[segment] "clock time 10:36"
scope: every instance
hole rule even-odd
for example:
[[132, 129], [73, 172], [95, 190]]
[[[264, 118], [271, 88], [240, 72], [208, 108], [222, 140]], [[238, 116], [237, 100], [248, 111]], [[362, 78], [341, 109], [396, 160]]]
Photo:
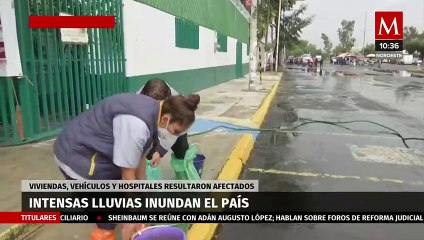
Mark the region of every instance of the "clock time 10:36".
[[403, 40], [375, 40], [375, 51], [403, 51]]

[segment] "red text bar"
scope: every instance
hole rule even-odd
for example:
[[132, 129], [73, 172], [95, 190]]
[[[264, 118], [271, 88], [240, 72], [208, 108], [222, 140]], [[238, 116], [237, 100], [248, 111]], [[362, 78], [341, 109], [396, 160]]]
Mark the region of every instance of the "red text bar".
[[115, 28], [115, 16], [29, 16], [29, 28]]
[[60, 223], [60, 213], [58, 212], [0, 212], [0, 223], [15, 224], [37, 224]]

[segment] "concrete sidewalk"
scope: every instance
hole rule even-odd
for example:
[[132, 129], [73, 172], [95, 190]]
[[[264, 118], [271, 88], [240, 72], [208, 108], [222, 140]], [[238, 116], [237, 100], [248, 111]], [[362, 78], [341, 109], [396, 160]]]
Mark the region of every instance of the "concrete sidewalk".
[[[247, 78], [233, 80], [198, 92], [201, 97], [201, 103], [197, 112], [197, 119], [189, 134], [205, 132], [219, 125], [229, 126], [236, 125], [255, 127], [260, 124], [266, 111], [262, 110], [258, 111], [262, 103], [274, 86], [281, 78], [281, 74], [265, 73], [262, 84], [256, 86], [256, 91], [247, 92]], [[0, 148], [1, 164], [0, 173], [2, 177], [0, 184], [0, 211], [20, 211], [20, 181], [24, 179], [63, 179], [61, 175], [53, 161], [52, 150], [53, 139], [40, 143], [16, 147]], [[223, 131], [216, 131], [189, 137], [190, 143], [198, 143], [206, 158], [202, 179], [216, 179], [221, 176], [221, 170], [232, 171], [233, 166], [225, 167], [238, 145], [244, 146], [243, 139], [243, 132], [225, 130]], [[58, 225], [0, 225], [0, 240], [23, 239], [87, 239], [89, 233], [94, 226], [90, 224], [62, 224]], [[174, 179], [174, 174], [169, 163], [169, 155], [160, 162], [165, 179]], [[191, 237], [197, 234], [192, 232]]]

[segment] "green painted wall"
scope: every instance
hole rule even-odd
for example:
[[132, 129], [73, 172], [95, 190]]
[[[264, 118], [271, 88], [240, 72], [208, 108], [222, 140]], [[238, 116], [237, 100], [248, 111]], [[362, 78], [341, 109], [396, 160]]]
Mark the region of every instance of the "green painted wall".
[[192, 21], [195, 23], [207, 28], [219, 31], [221, 33], [241, 41], [247, 43], [249, 39], [249, 22], [229, 0], [135, 0], [168, 13], [172, 15]]
[[[220, 35], [234, 38], [238, 40], [240, 45], [239, 59], [240, 58], [239, 64], [241, 64], [241, 42], [248, 44], [249, 38], [249, 22], [229, 0], [134, 0], [150, 6], [182, 19], [184, 19], [209, 29], [216, 30]], [[249, 64], [246, 63], [237, 69], [236, 64], [232, 65], [170, 72], [128, 77], [128, 89], [132, 92], [136, 91], [150, 79], [155, 78], [161, 78], [182, 94], [186, 94], [199, 91], [206, 88], [237, 78], [248, 72]]]
[[[199, 91], [236, 78], [236, 65], [227, 65], [229, 66], [224, 66], [205, 68], [170, 72], [146, 75], [130, 77], [128, 77], [129, 89], [132, 93], [138, 90], [150, 79], [155, 78], [159, 78], [164, 80], [168, 83], [179, 92], [182, 94], [187, 94]], [[247, 73], [248, 68], [249, 64], [247, 63], [243, 65], [244, 73]]]

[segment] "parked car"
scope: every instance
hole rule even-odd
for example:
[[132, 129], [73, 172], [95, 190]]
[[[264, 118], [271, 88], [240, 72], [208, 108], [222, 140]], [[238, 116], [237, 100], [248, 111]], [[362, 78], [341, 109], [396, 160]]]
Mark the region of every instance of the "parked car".
[[401, 64], [408, 65], [409, 65], [413, 64], [414, 60], [413, 62], [413, 55], [411, 54], [404, 54], [402, 59]]
[[362, 62], [361, 61], [360, 65], [371, 65], [375, 64], [375, 60], [370, 58], [364, 58]]
[[416, 65], [421, 65], [423, 61], [421, 59], [415, 58], [413, 60], [413, 64]]
[[292, 65], [293, 63], [294, 65], [294, 56], [289, 56], [287, 60], [287, 63]]

